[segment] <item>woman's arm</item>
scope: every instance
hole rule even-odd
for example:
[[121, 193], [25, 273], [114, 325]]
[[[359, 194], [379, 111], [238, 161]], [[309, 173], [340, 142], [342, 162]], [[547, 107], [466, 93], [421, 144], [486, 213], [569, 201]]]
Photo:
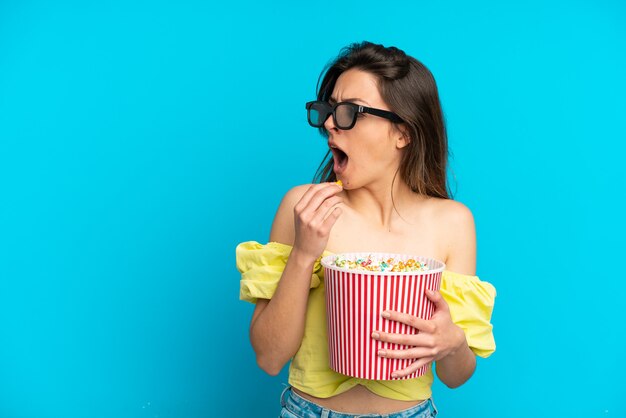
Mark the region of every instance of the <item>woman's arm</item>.
[[[392, 377], [401, 378], [410, 374], [429, 363], [436, 362], [436, 372], [441, 381], [449, 387], [458, 387], [470, 378], [476, 367], [475, 356], [468, 346], [463, 330], [453, 323], [448, 305], [439, 292], [426, 292], [426, 296], [436, 305], [431, 319], [427, 320], [407, 314], [387, 310], [381, 314], [391, 320], [403, 323], [418, 329], [419, 334], [397, 334], [375, 331], [371, 337], [377, 340], [410, 346], [406, 350], [378, 350], [378, 356], [391, 358], [414, 359], [413, 363], [405, 369], [393, 371]], [[446, 268], [451, 271], [471, 275], [475, 275], [476, 248], [473, 218], [469, 209], [457, 202], [451, 201], [444, 216], [441, 229], [443, 234], [450, 239], [448, 247], [448, 256], [446, 260]]]
[[[476, 275], [476, 238], [475, 225], [472, 213], [467, 207], [460, 203], [454, 202], [449, 218], [447, 231], [449, 236], [448, 257], [446, 261], [446, 269], [453, 272], [469, 275]], [[471, 377], [476, 367], [476, 357], [467, 344], [464, 333], [458, 326], [454, 325], [457, 330], [458, 346], [447, 355], [436, 362], [436, 373], [440, 380], [449, 387], [454, 388], [462, 385]]]
[[286, 194], [277, 212], [270, 236], [270, 241], [291, 245], [293, 247], [275, 293], [270, 300], [258, 300], [251, 322], [250, 331], [250, 338], [257, 357], [257, 362], [262, 369], [272, 375], [278, 374], [282, 368], [295, 354], [299, 348], [303, 337], [306, 311], [312, 273], [315, 262], [325, 249], [330, 231], [342, 211], [337, 206], [342, 200], [336, 195], [342, 188], [332, 182], [317, 185], [296, 187]]

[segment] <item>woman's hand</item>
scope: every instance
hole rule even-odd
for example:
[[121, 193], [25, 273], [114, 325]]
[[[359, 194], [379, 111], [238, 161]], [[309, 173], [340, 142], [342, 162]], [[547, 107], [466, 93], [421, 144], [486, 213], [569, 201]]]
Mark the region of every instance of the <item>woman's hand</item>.
[[411, 326], [419, 330], [418, 334], [413, 335], [395, 334], [376, 331], [372, 333], [372, 338], [379, 341], [412, 346], [404, 350], [378, 350], [378, 355], [387, 358], [412, 359], [416, 360], [408, 367], [402, 370], [397, 370], [392, 373], [392, 378], [401, 378], [414, 372], [423, 366], [433, 361], [438, 361], [449, 355], [454, 353], [464, 345], [467, 344], [463, 330], [453, 323], [448, 306], [440, 293], [427, 290], [425, 295], [435, 304], [435, 310], [430, 320], [426, 320], [407, 314], [391, 311], [382, 312], [382, 317]]
[[294, 208], [295, 237], [294, 244], [294, 250], [306, 257], [315, 260], [322, 254], [326, 247], [329, 237], [332, 228], [342, 211], [338, 206], [343, 200], [337, 194], [342, 191], [342, 187], [336, 183], [322, 183], [313, 185], [306, 191]]

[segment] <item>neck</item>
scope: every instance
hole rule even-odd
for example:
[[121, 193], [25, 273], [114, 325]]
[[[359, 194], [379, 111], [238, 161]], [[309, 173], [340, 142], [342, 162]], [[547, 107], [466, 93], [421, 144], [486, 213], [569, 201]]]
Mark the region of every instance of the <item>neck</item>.
[[415, 194], [402, 179], [398, 176], [393, 181], [393, 176], [360, 188], [352, 190], [346, 190], [346, 200], [349, 206], [366, 218], [374, 225], [389, 231], [400, 222], [405, 222], [398, 212], [402, 213], [402, 208], [410, 199], [415, 197]]

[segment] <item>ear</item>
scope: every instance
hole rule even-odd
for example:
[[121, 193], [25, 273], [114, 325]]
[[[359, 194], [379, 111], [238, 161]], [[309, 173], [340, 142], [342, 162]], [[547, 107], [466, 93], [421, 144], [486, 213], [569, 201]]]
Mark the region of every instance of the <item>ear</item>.
[[408, 130], [404, 124], [402, 124], [397, 127], [397, 131], [396, 133], [397, 137], [396, 142], [396, 146], [399, 150], [407, 146], [411, 141], [411, 139]]

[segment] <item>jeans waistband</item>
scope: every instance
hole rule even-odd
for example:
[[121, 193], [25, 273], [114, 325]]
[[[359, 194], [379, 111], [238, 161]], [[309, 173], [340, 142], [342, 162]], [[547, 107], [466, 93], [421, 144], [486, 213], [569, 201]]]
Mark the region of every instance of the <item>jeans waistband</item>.
[[291, 386], [287, 386], [283, 391], [281, 395], [281, 405], [289, 411], [299, 417], [306, 418], [322, 417], [323, 418], [419, 418], [434, 417], [437, 413], [436, 407], [430, 398], [408, 409], [387, 414], [352, 414], [339, 412], [325, 408], [300, 396], [292, 390]]

